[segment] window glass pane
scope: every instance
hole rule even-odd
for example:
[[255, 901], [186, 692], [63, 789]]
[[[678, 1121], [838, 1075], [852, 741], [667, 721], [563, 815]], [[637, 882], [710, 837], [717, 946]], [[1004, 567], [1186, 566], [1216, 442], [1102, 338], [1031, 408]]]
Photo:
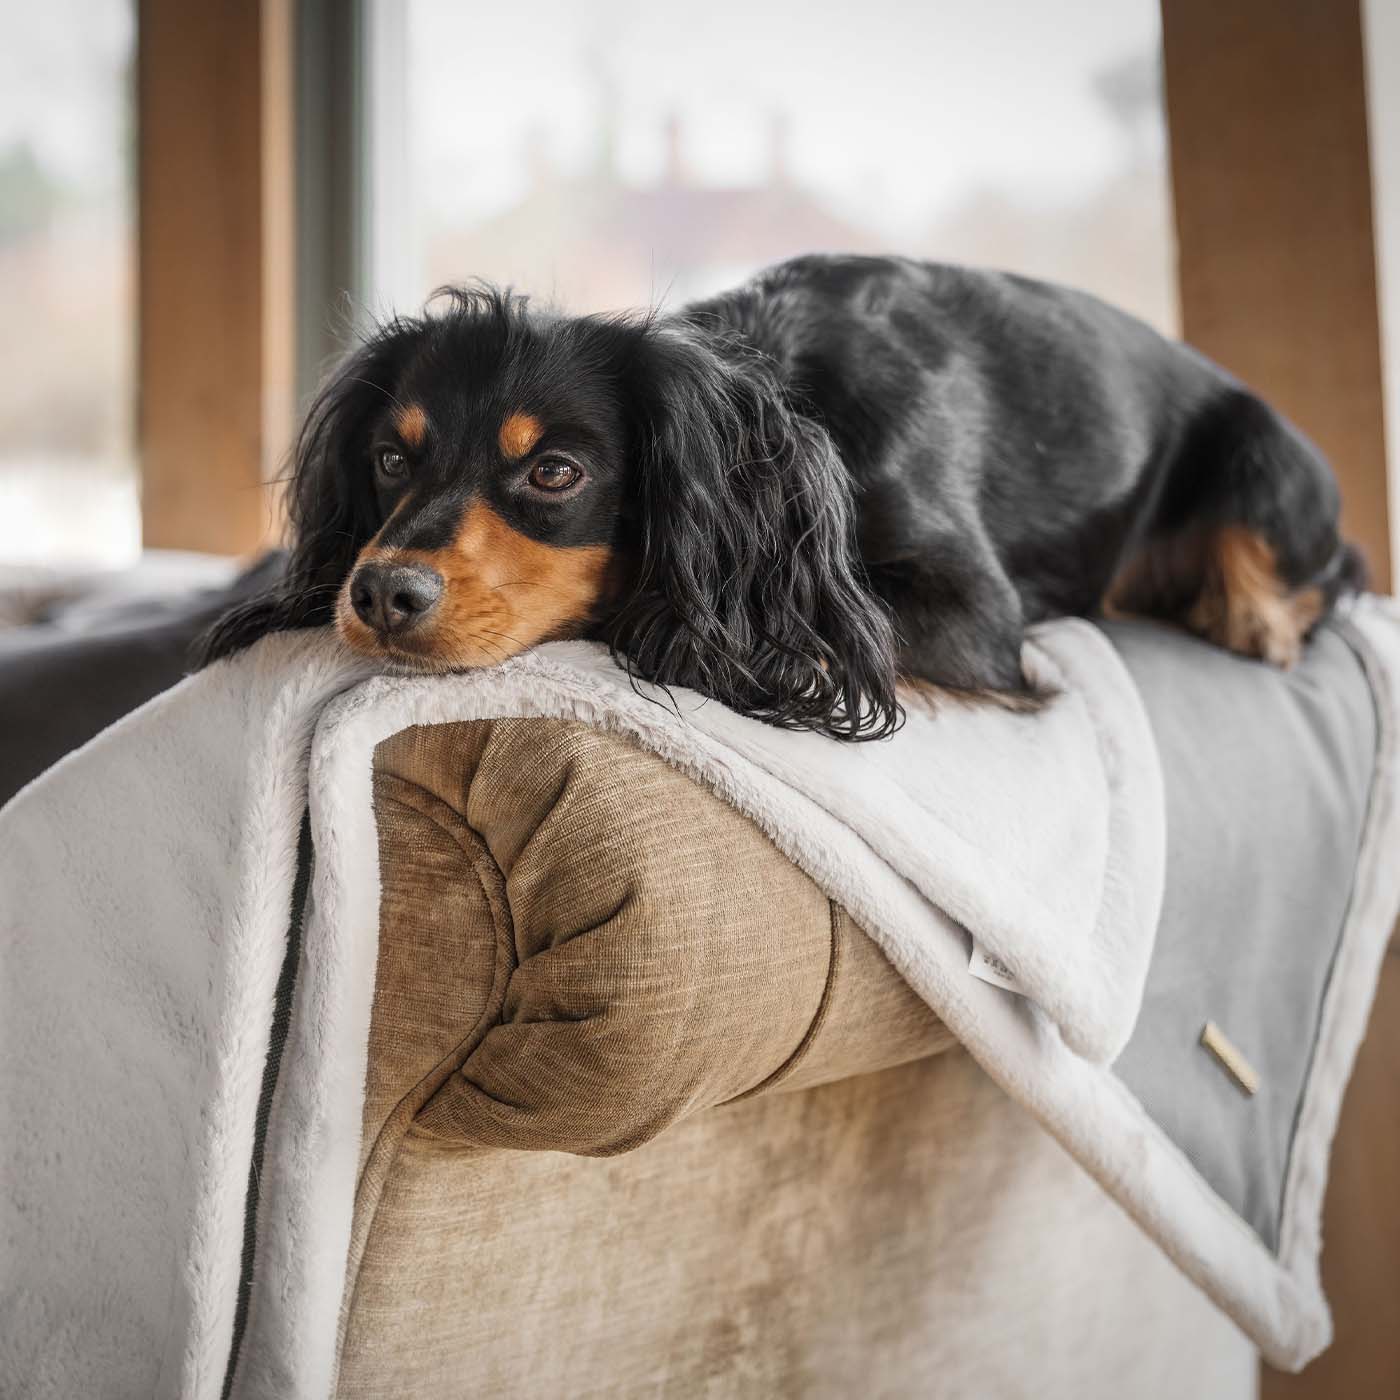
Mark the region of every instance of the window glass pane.
[[733, 283], [765, 264], [808, 250], [884, 251], [999, 266], [1087, 287], [1172, 331], [1175, 315], [1156, 0], [938, 0], [919, 6], [903, 0], [710, 0], [701, 8], [668, 0], [517, 0], [509, 5], [462, 4], [457, 0], [380, 0], [378, 23], [400, 31], [372, 41], [374, 299], [380, 308], [413, 304], [437, 284], [476, 275], [508, 283], [576, 310], [683, 301]]
[[0, 57], [0, 395], [0, 563], [76, 560], [121, 563], [139, 550], [138, 492], [132, 448], [133, 276], [130, 85], [134, 32], [132, 0], [46, 0], [6, 6]]

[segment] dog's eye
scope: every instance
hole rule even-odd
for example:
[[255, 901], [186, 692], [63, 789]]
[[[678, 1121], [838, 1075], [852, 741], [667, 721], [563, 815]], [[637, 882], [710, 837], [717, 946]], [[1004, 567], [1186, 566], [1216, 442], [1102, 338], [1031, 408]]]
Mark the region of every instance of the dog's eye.
[[529, 483], [537, 489], [547, 492], [560, 492], [576, 484], [582, 477], [583, 473], [571, 463], [561, 458], [549, 457], [541, 460], [535, 464], [528, 477]]
[[375, 454], [375, 465], [377, 473], [384, 479], [392, 481], [401, 479], [408, 474], [409, 466], [404, 454], [391, 447], [380, 447]]

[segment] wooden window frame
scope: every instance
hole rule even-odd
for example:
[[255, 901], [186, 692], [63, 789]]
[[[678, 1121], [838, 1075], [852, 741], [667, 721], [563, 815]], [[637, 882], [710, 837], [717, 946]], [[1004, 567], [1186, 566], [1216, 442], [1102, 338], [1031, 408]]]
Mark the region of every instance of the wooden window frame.
[[1162, 0], [1166, 100], [1177, 241], [1182, 337], [1263, 393], [1315, 440], [1332, 463], [1342, 485], [1344, 530], [1364, 549], [1377, 588], [1390, 590], [1391, 553], [1382, 374], [1361, 0]]
[[300, 407], [353, 329], [365, 286], [364, 105], [361, 99], [366, 0], [139, 0], [137, 78], [138, 154], [138, 437], [144, 546], [244, 555], [279, 539], [281, 524], [274, 482], [286, 461]]

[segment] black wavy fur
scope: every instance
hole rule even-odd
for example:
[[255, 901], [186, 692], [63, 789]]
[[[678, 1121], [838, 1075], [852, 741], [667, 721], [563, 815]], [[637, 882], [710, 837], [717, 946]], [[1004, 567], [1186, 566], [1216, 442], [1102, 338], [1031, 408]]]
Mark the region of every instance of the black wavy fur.
[[[624, 565], [624, 583], [573, 633], [604, 639], [637, 678], [699, 690], [746, 715], [847, 740], [884, 738], [901, 723], [896, 678], [922, 679], [946, 693], [1020, 706], [1038, 702], [1019, 665], [1024, 626], [1046, 616], [1095, 613], [1125, 563], [1182, 531], [1240, 525], [1266, 541], [1284, 588], [1315, 587], [1329, 598], [1359, 580], [1358, 562], [1337, 535], [1338, 492], [1325, 461], [1296, 429], [1216, 365], [1087, 295], [1009, 275], [897, 259], [812, 256], [783, 264], [736, 290], [669, 316], [571, 317], [534, 311], [524, 298], [483, 286], [450, 290], [422, 316], [386, 323], [338, 368], [311, 408], [296, 448], [287, 497], [293, 541], [289, 570], [279, 588], [228, 613], [203, 640], [202, 662], [228, 655], [271, 631], [330, 624], [338, 591], [399, 500], [376, 483], [370, 457], [389, 414], [406, 400], [425, 406], [438, 437], [416, 470], [412, 520], [395, 515], [393, 544], [442, 547], [466, 502], [485, 498], [531, 541], [555, 546], [606, 545]], [[589, 487], [565, 508], [509, 494], [491, 442], [503, 414], [522, 407], [568, 434], [589, 461]]]
[[229, 609], [196, 643], [195, 660], [199, 668], [245, 648], [270, 633], [332, 624], [336, 595], [362, 547], [379, 527], [378, 509], [367, 470], [356, 473], [353, 466], [364, 464], [366, 435], [392, 389], [398, 362], [414, 335], [415, 321], [396, 320], [380, 328], [337, 368], [317, 394], [305, 418], [293, 450], [291, 471], [285, 483], [284, 500], [291, 545], [284, 572], [274, 587]]
[[206, 665], [275, 631], [330, 625], [338, 591], [361, 549], [383, 524], [366, 459], [371, 426], [392, 398], [405, 359], [447, 326], [481, 335], [505, 362], [524, 342], [559, 341], [550, 356], [562, 373], [580, 354], [605, 368], [627, 419], [629, 454], [623, 547], [635, 561], [631, 585], [617, 606], [591, 627], [632, 675], [661, 685], [693, 688], [739, 711], [780, 727], [820, 729], [842, 739], [874, 739], [894, 731], [902, 717], [895, 695], [896, 649], [890, 617], [866, 585], [856, 548], [850, 486], [825, 432], [789, 406], [771, 365], [759, 354], [738, 347], [723, 357], [702, 337], [652, 317], [535, 318], [526, 298], [484, 287], [443, 289], [447, 312], [391, 321], [374, 333], [333, 374], [312, 405], [296, 445], [287, 496], [292, 547], [285, 577], [277, 588], [231, 610], [200, 640], [196, 664]]

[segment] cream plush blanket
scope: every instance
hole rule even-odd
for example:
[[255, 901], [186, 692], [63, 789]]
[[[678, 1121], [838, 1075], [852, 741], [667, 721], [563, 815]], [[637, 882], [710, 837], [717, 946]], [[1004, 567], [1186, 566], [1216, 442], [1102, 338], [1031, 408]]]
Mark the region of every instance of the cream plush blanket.
[[[1380, 754], [1352, 908], [1338, 954], [1300, 1127], [1283, 1246], [1276, 1257], [1225, 1205], [1114, 1076], [1111, 1065], [1131, 1034], [1150, 962], [1164, 879], [1163, 791], [1157, 753], [1134, 683], [1102, 633], [1077, 620], [1043, 626], [1027, 646], [1027, 667], [1061, 694], [1035, 717], [944, 705], [935, 716], [914, 709], [895, 740], [857, 746], [771, 729], [687, 692], [638, 693], [597, 647], [553, 644], [488, 672], [434, 679], [375, 676], [321, 633], [274, 637], [166, 692], [51, 769], [0, 812], [0, 1394], [8, 1395], [327, 1396], [352, 1212], [378, 924], [377, 844], [370, 795], [374, 746], [408, 725], [511, 716], [562, 716], [630, 735], [744, 810], [881, 944], [893, 963], [1008, 1092], [1031, 1111], [1279, 1364], [1299, 1366], [1326, 1343], [1330, 1327], [1317, 1276], [1317, 1235], [1328, 1146], [1398, 896], [1395, 791], [1400, 625], [1377, 606], [1357, 611], [1382, 709]], [[969, 974], [974, 948], [1010, 968], [1024, 996]]]

